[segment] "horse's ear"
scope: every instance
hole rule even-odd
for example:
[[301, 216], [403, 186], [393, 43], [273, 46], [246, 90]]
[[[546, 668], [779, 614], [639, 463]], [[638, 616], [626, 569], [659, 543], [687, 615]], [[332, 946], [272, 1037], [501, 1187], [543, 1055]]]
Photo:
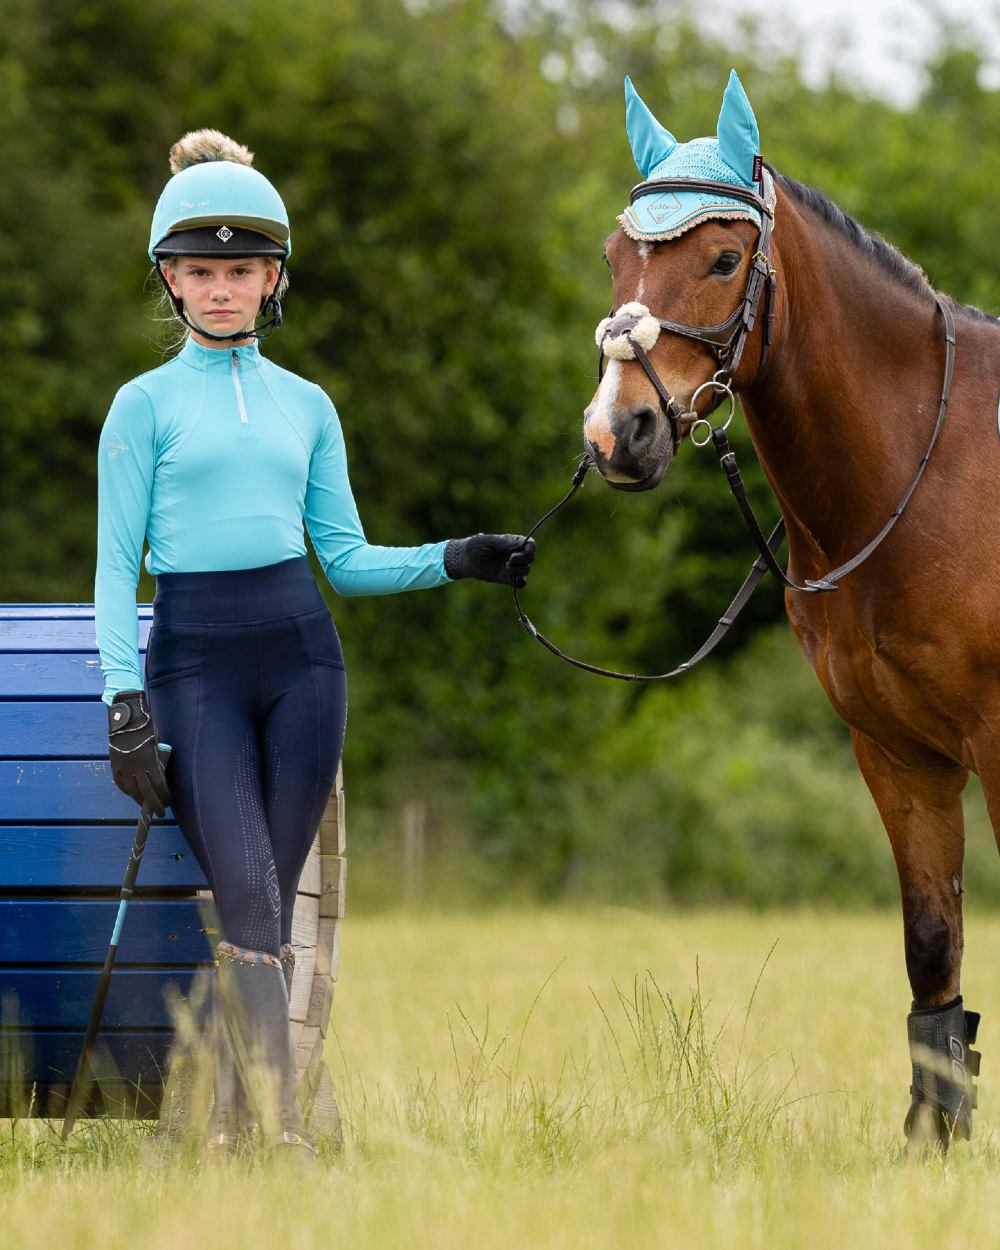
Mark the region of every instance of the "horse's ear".
[[718, 122], [717, 135], [719, 151], [723, 160], [746, 184], [751, 185], [754, 180], [754, 160], [760, 150], [759, 132], [756, 120], [748, 99], [734, 68], [727, 85]]
[[635, 161], [641, 175], [645, 180], [653, 168], [665, 159], [677, 145], [677, 139], [657, 121], [636, 91], [630, 79], [627, 75], [624, 79], [626, 107], [626, 128]]

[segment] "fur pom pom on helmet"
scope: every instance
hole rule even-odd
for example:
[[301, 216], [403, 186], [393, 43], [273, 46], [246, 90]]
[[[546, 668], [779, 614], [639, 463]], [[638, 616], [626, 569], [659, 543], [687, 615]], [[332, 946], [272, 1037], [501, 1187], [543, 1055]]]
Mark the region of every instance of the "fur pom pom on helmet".
[[200, 129], [186, 134], [171, 147], [169, 155], [170, 170], [173, 175], [196, 164], [218, 161], [227, 161], [250, 167], [253, 163], [253, 152], [220, 131], [212, 129]]

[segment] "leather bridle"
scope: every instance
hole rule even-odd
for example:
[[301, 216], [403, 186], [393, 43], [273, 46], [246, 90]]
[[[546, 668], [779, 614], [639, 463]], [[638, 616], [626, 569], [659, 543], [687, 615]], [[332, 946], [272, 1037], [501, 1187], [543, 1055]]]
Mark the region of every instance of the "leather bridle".
[[[694, 395], [688, 409], [684, 409], [667, 390], [644, 349], [632, 335], [640, 318], [627, 314], [609, 317], [599, 349], [599, 378], [603, 377], [605, 362], [604, 341], [625, 336], [637, 360], [654, 388], [671, 433], [675, 453], [685, 432], [697, 420], [706, 418], [731, 390], [731, 382], [740, 364], [747, 341], [755, 326], [762, 298], [764, 302], [761, 350], [757, 374], [763, 369], [771, 347], [775, 314], [776, 273], [771, 263], [770, 253], [775, 204], [773, 184], [770, 173], [764, 169], [762, 176], [765, 194], [726, 182], [680, 178], [646, 180], [632, 188], [630, 204], [641, 197], [664, 191], [700, 191], [744, 202], [761, 212], [761, 224], [757, 247], [752, 257], [743, 299], [726, 320], [716, 326], [696, 326], [666, 318], [654, 317], [661, 330], [700, 342], [709, 348], [720, 367], [710, 382], [698, 390], [711, 389], [712, 397], [706, 410], [698, 414]], [[613, 483], [619, 490], [644, 490], [657, 483], [666, 466], [665, 462], [657, 474], [641, 483]]]
[[[732, 397], [731, 383], [756, 320], [762, 295], [765, 301], [760, 358], [754, 381], [763, 368], [772, 342], [776, 277], [769, 255], [774, 211], [773, 184], [770, 202], [752, 190], [718, 182], [687, 179], [665, 179], [642, 182], [633, 189], [631, 201], [658, 190], [701, 190], [745, 201], [762, 211], [762, 224], [743, 299], [731, 315], [718, 326], [700, 327], [655, 317], [662, 330], [700, 341], [711, 349], [721, 367], [712, 380], [696, 389], [687, 411], [682, 410], [657, 375], [644, 349], [631, 336], [640, 319], [629, 315], [608, 320], [601, 346], [601, 374], [604, 360], [603, 343], [610, 337], [627, 336], [634, 355], [655, 389], [671, 428], [675, 451], [685, 427], [704, 420], [726, 394]], [[731, 627], [768, 570], [789, 590], [811, 594], [837, 591], [839, 583], [878, 548], [897, 524], [921, 479], [945, 420], [953, 378], [956, 346], [955, 318], [948, 304], [935, 295], [936, 306], [944, 323], [945, 354], [944, 373], [937, 415], [928, 446], [906, 491], [878, 533], [852, 558], [817, 579], [806, 579], [801, 585], [791, 580], [775, 558], [786, 534], [783, 518], [766, 537], [749, 501], [741, 473], [723, 426], [711, 430], [711, 439], [732, 492], [760, 554], [739, 591], [705, 642], [690, 659], [665, 673], [654, 675], [628, 674], [595, 666], [567, 655], [542, 634], [523, 611], [516, 586], [512, 591], [519, 620], [526, 631], [550, 652], [574, 666], [597, 675], [627, 681], [659, 681], [684, 674], [713, 651]], [[529, 539], [577, 493], [593, 463], [588, 453], [579, 462], [569, 492], [528, 531]], [[660, 479], [670, 457], [665, 457], [662, 467], [650, 478], [636, 484], [614, 484], [620, 489], [646, 489]], [[715, 395], [704, 415], [694, 409], [700, 391], [714, 388]]]

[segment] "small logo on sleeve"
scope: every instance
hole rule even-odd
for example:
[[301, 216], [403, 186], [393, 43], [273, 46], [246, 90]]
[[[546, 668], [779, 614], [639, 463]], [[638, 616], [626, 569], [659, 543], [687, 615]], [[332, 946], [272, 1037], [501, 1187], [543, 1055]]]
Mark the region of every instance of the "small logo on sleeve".
[[106, 443], [106, 449], [110, 458], [115, 459], [121, 454], [129, 450], [128, 444], [123, 441], [119, 436], [115, 435]]

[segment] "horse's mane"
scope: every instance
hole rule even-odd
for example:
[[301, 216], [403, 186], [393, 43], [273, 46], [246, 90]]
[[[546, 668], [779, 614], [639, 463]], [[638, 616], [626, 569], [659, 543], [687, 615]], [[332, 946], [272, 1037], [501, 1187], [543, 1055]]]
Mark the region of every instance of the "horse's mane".
[[[794, 199], [814, 212], [827, 224], [904, 286], [931, 300], [935, 299], [935, 293], [923, 270], [878, 234], [867, 230], [822, 193], [767, 166], [781, 188]], [[996, 318], [980, 309], [970, 305], [964, 305], [947, 296], [947, 300], [955, 310], [974, 319], [996, 323]]]

